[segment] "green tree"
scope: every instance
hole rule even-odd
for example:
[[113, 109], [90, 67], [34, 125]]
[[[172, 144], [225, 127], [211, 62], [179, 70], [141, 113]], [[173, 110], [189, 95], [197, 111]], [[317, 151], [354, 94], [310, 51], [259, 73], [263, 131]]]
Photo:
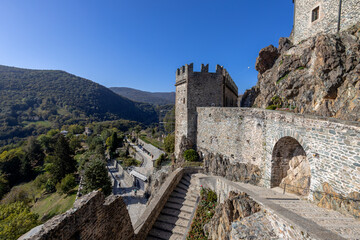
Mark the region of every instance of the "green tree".
[[0, 172], [0, 200], [10, 189], [10, 187], [8, 182], [5, 176], [5, 175]]
[[165, 125], [164, 125], [166, 133], [173, 133], [175, 130], [175, 106], [168, 112], [167, 112], [164, 118]]
[[73, 157], [73, 153], [70, 149], [69, 144], [67, 140], [64, 136], [60, 134], [57, 139], [56, 146], [55, 144], [54, 152], [52, 156], [48, 156], [47, 159], [48, 165], [47, 163], [46, 169], [51, 175], [53, 180], [57, 183], [58, 182], [63, 178], [64, 178], [66, 174], [73, 173], [76, 171], [76, 164], [77, 164]]
[[140, 125], [138, 125], [134, 127], [134, 130], [137, 135], [138, 138], [139, 136], [139, 134], [142, 129]]
[[77, 124], [72, 125], [70, 126], [68, 131], [70, 132], [68, 133], [75, 134], [81, 134], [85, 131], [85, 127]]
[[25, 181], [28, 176], [24, 176], [24, 174], [26, 174], [28, 166], [26, 164], [25, 153], [22, 148], [17, 148], [6, 151], [5, 151], [0, 154], [0, 171], [2, 171], [2, 173], [6, 175], [6, 177], [9, 182], [10, 187], [23, 181]]
[[71, 190], [76, 186], [76, 182], [75, 179], [74, 174], [68, 174], [60, 181], [62, 182], [58, 183], [56, 187], [58, 192], [62, 194], [64, 193], [68, 193]]
[[165, 154], [161, 154], [155, 162], [154, 165], [154, 167], [158, 168], [161, 167], [161, 164], [166, 161], [166, 157]]
[[90, 160], [86, 166], [85, 168], [84, 177], [84, 188], [85, 192], [90, 192], [94, 190], [102, 189], [102, 190], [106, 196], [107, 195], [111, 194], [112, 188], [111, 182], [109, 176], [108, 177], [108, 172], [104, 161], [98, 158], [92, 160]]
[[38, 220], [38, 215], [31, 212], [29, 207], [25, 203], [21, 202], [17, 202], [10, 204], [6, 204], [0, 205], [0, 239], [14, 240], [16, 239], [34, 227], [40, 224]]
[[88, 139], [89, 150], [94, 151], [98, 145], [104, 145], [103, 141], [100, 137], [96, 136], [92, 137]]
[[39, 142], [35, 137], [31, 136], [32, 137], [29, 137], [25, 146], [24, 149], [26, 153], [26, 156], [32, 168], [39, 166], [42, 166], [44, 162], [44, 158], [45, 156], [43, 151]]
[[111, 152], [115, 152], [118, 146], [118, 140], [117, 133], [115, 132], [113, 132], [111, 136], [107, 139], [106, 143], [110, 151]]
[[72, 152], [77, 152], [75, 151], [81, 148], [81, 141], [79, 137], [75, 136], [73, 136], [70, 140], [69, 145]]
[[175, 136], [174, 134], [170, 134], [164, 139], [164, 143], [165, 151], [169, 153], [173, 153], [175, 150]]

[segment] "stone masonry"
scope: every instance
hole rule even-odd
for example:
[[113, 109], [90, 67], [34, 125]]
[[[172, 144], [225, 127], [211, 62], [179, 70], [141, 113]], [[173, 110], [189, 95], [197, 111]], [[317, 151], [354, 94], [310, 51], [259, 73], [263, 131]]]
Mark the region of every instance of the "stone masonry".
[[196, 107], [208, 107], [212, 106], [221, 107], [237, 107], [238, 89], [226, 69], [219, 65], [216, 66], [216, 72], [209, 72], [209, 65], [201, 65], [201, 72], [193, 72], [193, 64], [189, 64], [177, 69], [176, 76], [176, 106], [175, 115], [176, 119], [175, 132], [175, 155], [178, 156], [180, 152], [180, 142], [184, 136], [191, 145], [196, 145], [197, 117]]
[[[229, 160], [230, 164], [244, 163], [258, 166], [261, 172], [260, 185], [270, 187], [272, 179], [272, 169], [277, 157], [273, 155], [275, 146], [281, 139], [290, 138], [297, 142], [303, 149], [310, 167], [310, 190], [315, 191], [321, 189], [321, 184], [325, 182], [329, 183], [337, 193], [347, 195], [360, 190], [360, 123], [342, 121], [334, 119], [296, 114], [286, 112], [245, 108], [198, 108], [198, 121], [197, 148], [204, 158], [208, 155], [221, 154]], [[310, 192], [309, 199], [313, 197]]]
[[19, 238], [21, 240], [73, 240], [77, 239], [90, 240], [111, 239], [126, 240], [135, 239], [134, 230], [131, 223], [130, 217], [123, 199], [119, 196], [110, 195], [107, 199], [101, 191], [95, 191], [78, 199], [74, 204], [73, 208], [69, 210], [65, 213], [54, 217], [43, 224], [34, 228]]
[[[340, 31], [345, 30], [360, 21], [360, 1], [356, 0], [294, 0], [294, 23], [292, 35], [293, 41], [296, 44], [307, 38], [312, 37], [319, 33], [330, 33], [334, 34], [338, 31], [339, 7], [341, 2], [340, 27]], [[317, 20], [312, 21], [312, 12], [319, 6], [319, 15]]]

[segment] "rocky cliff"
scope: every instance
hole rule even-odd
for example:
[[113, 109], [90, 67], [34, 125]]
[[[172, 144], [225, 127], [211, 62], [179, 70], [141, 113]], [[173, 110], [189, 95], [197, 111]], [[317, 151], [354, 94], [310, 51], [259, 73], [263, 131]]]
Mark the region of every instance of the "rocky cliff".
[[255, 87], [246, 91], [241, 101], [241, 107], [278, 108], [287, 108], [299, 113], [318, 115], [328, 117], [335, 117], [345, 120], [360, 121], [360, 83], [359, 79], [360, 71], [360, 23], [345, 31], [337, 34], [318, 35], [303, 41], [296, 45], [286, 38], [280, 38], [278, 49], [271, 45], [261, 50], [256, 62], [256, 70], [259, 72], [258, 77], [258, 82]]

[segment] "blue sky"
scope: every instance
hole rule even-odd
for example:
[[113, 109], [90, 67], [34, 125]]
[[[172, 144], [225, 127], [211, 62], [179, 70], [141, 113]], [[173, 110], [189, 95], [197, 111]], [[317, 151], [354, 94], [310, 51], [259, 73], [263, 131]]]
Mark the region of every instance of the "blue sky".
[[174, 91], [175, 73], [176, 69], [184, 64], [194, 62], [194, 69], [199, 71], [201, 63], [210, 63], [210, 71], [215, 71], [215, 64], [223, 65], [227, 69], [239, 88], [239, 94], [257, 83], [257, 74], [254, 67], [258, 53], [262, 48], [272, 44], [277, 47], [279, 38], [289, 36], [292, 28], [293, 20], [293, 4], [291, 0], [253, 0], [249, 1], [237, 0], [120, 0], [114, 1], [98, 0], [2, 0], [0, 4], [0, 64], [4, 65], [36, 69], [59, 69], [94, 81], [108, 87], [130, 87], [148, 91]]

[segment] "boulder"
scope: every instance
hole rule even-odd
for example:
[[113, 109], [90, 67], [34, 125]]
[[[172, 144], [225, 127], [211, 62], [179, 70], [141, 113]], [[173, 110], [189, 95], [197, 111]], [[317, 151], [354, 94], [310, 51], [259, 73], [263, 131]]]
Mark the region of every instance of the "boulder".
[[259, 52], [259, 55], [256, 61], [255, 68], [261, 74], [272, 67], [279, 56], [279, 53], [277, 48], [272, 45], [269, 46], [263, 49]]

